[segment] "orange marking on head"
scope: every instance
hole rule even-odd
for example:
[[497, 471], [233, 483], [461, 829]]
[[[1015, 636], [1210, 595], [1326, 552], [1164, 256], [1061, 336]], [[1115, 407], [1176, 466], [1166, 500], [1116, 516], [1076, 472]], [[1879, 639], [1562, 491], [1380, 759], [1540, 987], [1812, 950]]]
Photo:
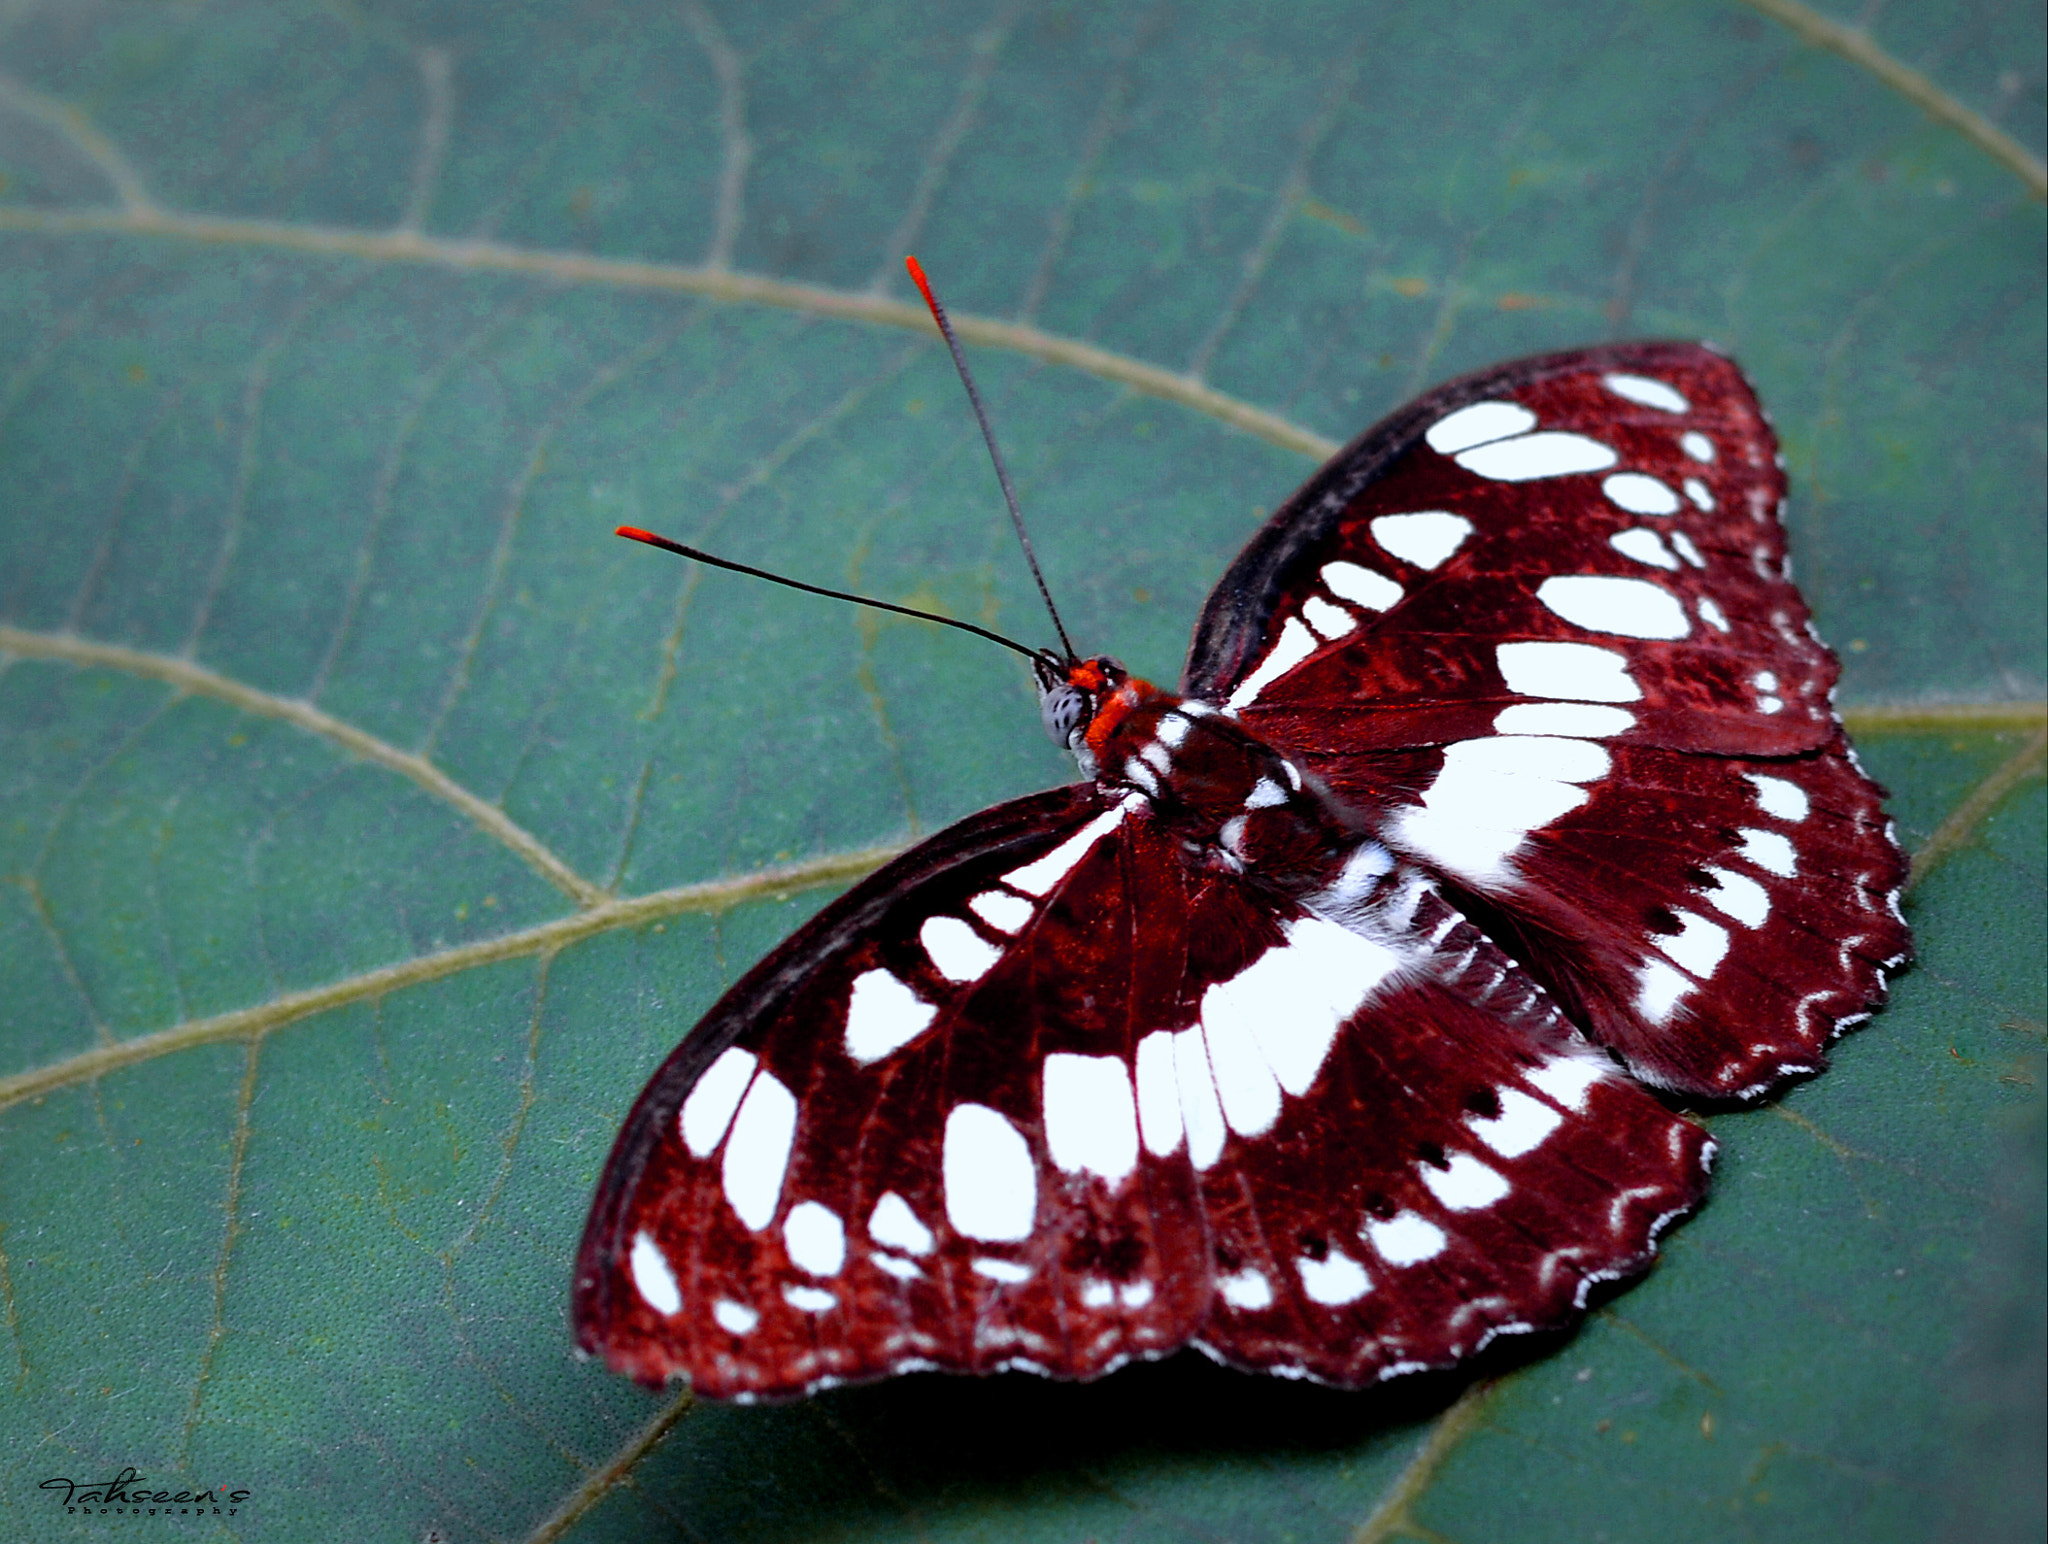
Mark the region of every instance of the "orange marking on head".
[[1068, 668], [1067, 677], [1068, 683], [1092, 696], [1100, 694], [1108, 685], [1109, 677], [1098, 662], [1094, 660], [1077, 661]]
[[1149, 704], [1168, 700], [1168, 695], [1149, 683], [1131, 676], [1104, 700], [1089, 725], [1085, 735], [1086, 743], [1098, 759], [1103, 758], [1108, 740], [1131, 714]]

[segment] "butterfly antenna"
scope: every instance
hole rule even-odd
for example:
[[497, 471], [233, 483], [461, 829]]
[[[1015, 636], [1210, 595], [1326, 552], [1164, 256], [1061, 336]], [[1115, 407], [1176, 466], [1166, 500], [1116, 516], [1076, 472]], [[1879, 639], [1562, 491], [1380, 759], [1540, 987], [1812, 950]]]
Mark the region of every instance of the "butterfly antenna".
[[985, 628], [941, 615], [847, 592], [810, 584], [717, 556], [639, 528], [622, 526], [615, 528], [615, 534], [712, 566], [768, 581], [800, 591], [944, 625], [993, 641], [1041, 665], [1047, 662], [1047, 651], [1035, 650]]
[[927, 305], [951, 353], [990, 454], [1014, 528], [1032, 574], [1059, 638], [1067, 663], [1078, 660], [1051, 597], [1021, 515], [1020, 507], [979, 393], [945, 309], [935, 296], [916, 257], [906, 256], [906, 267]]

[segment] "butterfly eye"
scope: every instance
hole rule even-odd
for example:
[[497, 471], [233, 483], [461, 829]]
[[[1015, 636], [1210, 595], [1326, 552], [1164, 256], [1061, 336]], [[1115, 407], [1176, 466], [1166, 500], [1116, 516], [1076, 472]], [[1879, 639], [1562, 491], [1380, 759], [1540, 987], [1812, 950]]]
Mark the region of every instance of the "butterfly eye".
[[1074, 734], [1089, 716], [1090, 704], [1087, 694], [1071, 684], [1061, 684], [1045, 692], [1041, 700], [1042, 720], [1047, 733], [1054, 743], [1063, 749], [1070, 748]]

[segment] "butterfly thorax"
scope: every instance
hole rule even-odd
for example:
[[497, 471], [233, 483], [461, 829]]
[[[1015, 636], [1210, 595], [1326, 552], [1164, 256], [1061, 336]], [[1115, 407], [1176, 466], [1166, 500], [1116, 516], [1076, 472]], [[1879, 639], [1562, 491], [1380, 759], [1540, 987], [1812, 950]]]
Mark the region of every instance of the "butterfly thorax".
[[1253, 874], [1281, 889], [1297, 894], [1324, 888], [1359, 844], [1370, 839], [1364, 822], [1286, 756], [1210, 705], [1171, 694], [1137, 678], [1126, 678], [1105, 699], [1085, 731], [1097, 782], [1106, 788], [1143, 793], [1157, 818], [1214, 866]]
[[1561, 1046], [1578, 1038], [1548, 994], [1465, 918], [1427, 871], [1403, 859], [1375, 835], [1369, 815], [1348, 806], [1311, 774], [1218, 708], [1126, 676], [1106, 692], [1084, 732], [1098, 784], [1115, 793], [1143, 795], [1150, 817], [1178, 837], [1197, 865], [1241, 876], [1393, 951], [1415, 975], [1435, 978], [1459, 997], [1513, 1022], [1537, 1042]]

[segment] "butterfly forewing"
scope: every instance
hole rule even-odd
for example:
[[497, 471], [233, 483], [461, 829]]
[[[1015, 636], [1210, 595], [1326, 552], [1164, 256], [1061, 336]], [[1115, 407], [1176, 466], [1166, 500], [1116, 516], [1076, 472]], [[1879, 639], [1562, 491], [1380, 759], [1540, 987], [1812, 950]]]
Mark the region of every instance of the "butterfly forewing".
[[[1501, 713], [1537, 725], [1533, 704], [1592, 701], [1628, 719], [1611, 737], [1687, 749], [1778, 755], [1815, 748], [1832, 736], [1833, 658], [1807, 633], [1805, 607], [1783, 574], [1782, 483], [1769, 430], [1733, 365], [1697, 345], [1635, 345], [1529, 362], [1446, 388], [1348, 448], [1276, 516], [1227, 575], [1205, 613], [1185, 673], [1184, 690], [1232, 704], [1248, 727], [1277, 740], [1345, 751], [1454, 741], [1492, 732]], [[1664, 388], [1663, 407], [1635, 401], [1611, 384]]]
[[1727, 359], [1695, 344], [1635, 344], [1521, 362], [1443, 388], [1346, 448], [1249, 546], [1207, 607], [1186, 671], [1187, 685], [1229, 705], [1248, 728], [1301, 758], [1402, 848], [1497, 915], [1522, 958], [1642, 1075], [1668, 1087], [1719, 1097], [1745, 1097], [1820, 1066], [1825, 1040], [1876, 1003], [1908, 944], [1895, 900], [1904, 869], [1874, 786], [1854, 768], [1828, 698], [1838, 671], [1787, 576], [1775, 440], [1745, 381]]
[[[581, 1344], [647, 1383], [682, 1374], [712, 1397], [771, 1397], [923, 1365], [972, 1372], [1019, 1364], [1076, 1377], [1186, 1342], [1206, 1297], [1206, 1281], [1161, 1264], [1204, 1255], [1191, 1171], [1139, 1166], [1131, 1073], [1137, 1027], [1174, 1021], [1189, 980], [1185, 895], [1169, 851], [1133, 831], [1126, 807], [1081, 786], [1014, 802], [965, 821], [866, 881], [794, 936], [733, 990], [651, 1084], [623, 1131], [581, 1251], [576, 1309]], [[1257, 927], [1232, 929], [1227, 952], [1259, 949]], [[715, 1103], [698, 1096], [724, 1078]]]

